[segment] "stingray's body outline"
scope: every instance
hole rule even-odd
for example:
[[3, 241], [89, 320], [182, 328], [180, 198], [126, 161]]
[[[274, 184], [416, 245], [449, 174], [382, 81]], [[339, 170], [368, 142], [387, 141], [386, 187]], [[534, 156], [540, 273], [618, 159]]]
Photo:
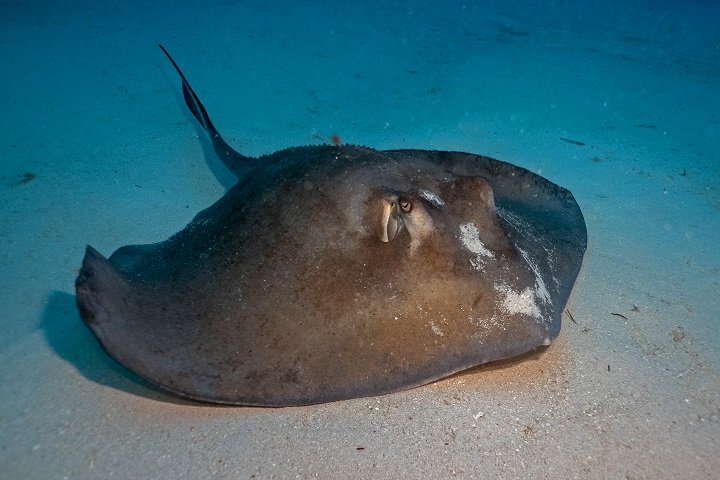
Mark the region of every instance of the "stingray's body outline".
[[77, 302], [82, 318], [111, 357], [157, 386], [185, 397], [217, 403], [266, 406], [302, 405], [387, 393], [418, 386], [485, 362], [509, 358], [549, 344], [559, 334], [562, 314], [581, 265], [588, 238], [582, 213], [570, 192], [525, 169], [487, 157], [459, 152], [412, 150], [376, 151], [365, 147], [330, 145], [291, 148], [258, 158], [247, 157], [232, 149], [222, 138], [178, 66], [163, 48], [182, 80], [184, 99], [194, 116], [208, 133], [215, 151], [240, 180], [221, 200], [197, 215], [187, 227], [163, 243], [120, 247], [108, 260], [89, 245], [76, 284]]

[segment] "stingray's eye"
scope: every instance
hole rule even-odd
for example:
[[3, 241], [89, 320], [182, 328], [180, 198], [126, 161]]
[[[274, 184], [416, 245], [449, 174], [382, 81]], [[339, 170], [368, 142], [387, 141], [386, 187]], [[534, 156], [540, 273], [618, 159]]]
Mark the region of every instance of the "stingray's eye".
[[412, 211], [413, 205], [411, 201], [406, 199], [399, 199], [399, 204], [400, 208], [403, 213], [409, 213]]

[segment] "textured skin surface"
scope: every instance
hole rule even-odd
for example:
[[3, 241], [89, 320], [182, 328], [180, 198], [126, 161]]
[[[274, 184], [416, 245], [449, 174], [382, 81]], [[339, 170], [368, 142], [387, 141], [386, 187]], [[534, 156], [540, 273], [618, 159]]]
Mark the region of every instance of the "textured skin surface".
[[[475, 365], [520, 354], [546, 344], [559, 333], [561, 315], [581, 263], [586, 243], [585, 225], [572, 194], [529, 172], [488, 158], [459, 153], [412, 151], [380, 152], [354, 147], [324, 147], [293, 148], [263, 159], [263, 166], [169, 240], [155, 245], [122, 247], [107, 260], [90, 248], [77, 281], [77, 297], [82, 316], [108, 352], [122, 364], [161, 387], [199, 400], [252, 405], [296, 405], [385, 393], [426, 383]], [[431, 216], [433, 229], [413, 250], [411, 229], [405, 227], [392, 242], [380, 242], [375, 226], [380, 219], [376, 193], [389, 191], [404, 195]], [[480, 255], [463, 244], [460, 225], [476, 224], [479, 239], [494, 256]], [[435, 193], [445, 204], [440, 209], [411, 192], [423, 188]], [[492, 185], [499, 216], [487, 205], [488, 186]], [[549, 296], [546, 302], [538, 290], [538, 276]], [[539, 315], [527, 312], [535, 306]]]

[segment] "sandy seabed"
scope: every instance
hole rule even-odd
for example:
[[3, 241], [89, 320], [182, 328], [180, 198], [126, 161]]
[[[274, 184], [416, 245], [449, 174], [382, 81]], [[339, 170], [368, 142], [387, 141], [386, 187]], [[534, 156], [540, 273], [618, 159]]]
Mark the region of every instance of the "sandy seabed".
[[[0, 305], [0, 478], [715, 478], [720, 468], [720, 309], [720, 42], [720, 7], [712, 2], [585, 2], [582, 8], [558, 2], [445, 3], [441, 10], [431, 2], [367, 2], [361, 7], [333, 3], [197, 2], [4, 2], [0, 33], [3, 53], [0, 186]], [[589, 246], [561, 334], [545, 353], [466, 372], [427, 386], [395, 394], [308, 407], [276, 409], [215, 407], [186, 402], [150, 387], [107, 357], [80, 319], [75, 306], [73, 282], [87, 242], [107, 255], [123, 244], [159, 242], [176, 232], [232, 185], [184, 105], [175, 74], [156, 45], [162, 41], [180, 62], [226, 139], [245, 154], [256, 155], [299, 144], [321, 143], [336, 133], [346, 142], [376, 147], [462, 150], [491, 156], [528, 168], [573, 191], [587, 219]]]

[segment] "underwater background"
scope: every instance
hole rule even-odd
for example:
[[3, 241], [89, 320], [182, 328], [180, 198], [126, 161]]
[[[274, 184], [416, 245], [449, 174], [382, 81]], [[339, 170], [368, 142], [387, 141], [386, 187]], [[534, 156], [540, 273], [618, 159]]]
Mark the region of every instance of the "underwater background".
[[[135, 2], [2, 1], [0, 17], [2, 115], [0, 133], [0, 478], [702, 478], [715, 478], [720, 468], [720, 96], [720, 2], [709, 1], [292, 2], [231, 1]], [[81, 321], [75, 305], [74, 280], [88, 242], [107, 256], [121, 245], [160, 242], [184, 227], [196, 213], [215, 202], [233, 183], [184, 104], [180, 84], [158, 43], [172, 52], [226, 140], [245, 155], [259, 155], [295, 145], [329, 143], [332, 137], [378, 149], [411, 148], [466, 151], [494, 157], [529, 169], [572, 191], [583, 210], [590, 244], [558, 338], [541, 356], [477, 369], [423, 387], [386, 396], [286, 409], [228, 408], [186, 402], [151, 387], [109, 359]]]

